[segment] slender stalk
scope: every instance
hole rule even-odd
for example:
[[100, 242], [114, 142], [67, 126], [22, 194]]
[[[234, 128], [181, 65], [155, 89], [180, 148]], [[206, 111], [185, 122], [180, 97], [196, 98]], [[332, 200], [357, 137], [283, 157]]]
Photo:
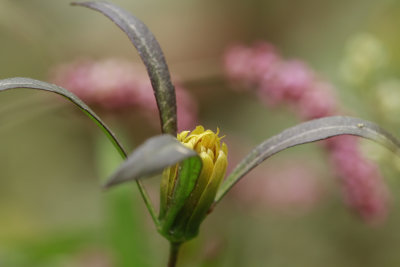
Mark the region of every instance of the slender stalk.
[[148, 194], [141, 181], [140, 180], [136, 180], [136, 183], [137, 185], [143, 200], [155, 224], [157, 229], [159, 228], [160, 224], [160, 223], [157, 216]]
[[[150, 214], [157, 229], [159, 228], [160, 224], [160, 223], [158, 219], [153, 205], [151, 201], [147, 191], [144, 186], [140, 180], [136, 180], [136, 182], [138, 189], [147, 208]], [[126, 160], [127, 158], [127, 154], [123, 147], [118, 143], [120, 142], [113, 142], [116, 148], [123, 159]]]
[[176, 267], [179, 251], [180, 247], [182, 243], [176, 243], [170, 242], [170, 250], [168, 263], [167, 267]]

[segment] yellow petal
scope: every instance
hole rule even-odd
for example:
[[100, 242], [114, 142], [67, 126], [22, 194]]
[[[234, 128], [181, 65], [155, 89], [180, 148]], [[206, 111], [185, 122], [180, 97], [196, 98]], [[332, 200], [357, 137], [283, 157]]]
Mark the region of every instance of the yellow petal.
[[214, 168], [211, 178], [200, 198], [193, 213], [188, 222], [186, 231], [188, 235], [195, 235], [201, 222], [203, 221], [215, 198], [218, 189], [225, 175], [227, 164], [227, 158], [224, 152], [220, 151], [216, 162]]
[[200, 134], [204, 132], [204, 127], [202, 126], [197, 126], [191, 133], [191, 135], [195, 135]]
[[228, 155], [228, 149], [226, 144], [224, 143], [222, 143], [222, 151], [226, 154], [224, 155]]
[[224, 177], [226, 172], [227, 164], [227, 156], [223, 150], [220, 150], [218, 156], [218, 157], [214, 165], [213, 173], [209, 183], [215, 183], [218, 190], [218, 188]]
[[[198, 192], [200, 192], [199, 196], [196, 198], [200, 198], [201, 193], [207, 185], [209, 181], [209, 180], [212, 175], [214, 168], [213, 158], [211, 158], [207, 152], [202, 152], [200, 155], [203, 164], [201, 173], [199, 177], [195, 188], [194, 191], [198, 190]], [[195, 192], [193, 192], [193, 195], [195, 195]]]
[[214, 163], [214, 154], [213, 150], [209, 149], [207, 149], [207, 153]]
[[180, 142], [184, 142], [182, 141], [186, 138], [190, 131], [183, 131], [180, 133], [178, 133], [177, 138]]

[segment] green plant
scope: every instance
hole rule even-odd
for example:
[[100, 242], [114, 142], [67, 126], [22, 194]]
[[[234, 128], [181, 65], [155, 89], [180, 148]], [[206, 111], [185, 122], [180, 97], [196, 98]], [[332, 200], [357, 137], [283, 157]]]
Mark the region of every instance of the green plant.
[[[175, 266], [181, 244], [197, 236], [200, 225], [207, 215], [234, 185], [252, 169], [271, 156], [290, 147], [320, 140], [339, 135], [347, 134], [361, 136], [375, 141], [397, 153], [400, 146], [400, 142], [380, 127], [370, 122], [355, 118], [338, 116], [319, 119], [303, 123], [288, 129], [279, 134], [268, 139], [253, 150], [245, 157], [220, 185], [225, 172], [227, 149], [219, 143], [218, 135], [200, 128], [192, 132], [190, 137], [189, 132], [177, 133], [177, 123], [175, 93], [167, 65], [160, 47], [153, 35], [141, 21], [121, 8], [106, 2], [86, 2], [72, 4], [90, 8], [100, 12], [109, 18], [125, 32], [138, 51], [147, 69], [154, 91], [160, 115], [162, 135], [153, 137], [139, 147], [128, 157], [125, 149], [111, 130], [86, 104], [67, 90], [52, 84], [27, 78], [13, 78], [0, 80], [0, 91], [4, 91], [18, 88], [27, 88], [52, 92], [63, 96], [75, 104], [101, 128], [121, 155], [126, 160], [106, 183], [104, 188], [109, 188], [118, 184], [130, 181], [135, 181], [157, 229], [171, 244], [170, 258], [168, 266]], [[140, 179], [150, 177], [164, 171], [164, 177], [161, 189], [161, 209], [158, 216]], [[218, 170], [218, 175], [213, 179], [214, 168], [210, 168], [207, 162], [208, 149], [213, 151], [213, 157], [217, 157], [222, 150], [222, 157], [218, 165], [216, 161], [211, 165]], [[197, 147], [197, 143], [206, 140], [207, 144]], [[163, 199], [171, 199], [163, 203]], [[178, 135], [179, 141], [174, 137]], [[193, 140], [193, 144], [187, 145]]]

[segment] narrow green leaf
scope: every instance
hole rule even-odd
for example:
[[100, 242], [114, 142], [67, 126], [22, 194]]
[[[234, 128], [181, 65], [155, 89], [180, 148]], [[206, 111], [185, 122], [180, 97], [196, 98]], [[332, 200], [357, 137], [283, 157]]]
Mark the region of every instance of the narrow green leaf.
[[19, 77], [15, 78], [11, 78], [0, 80], [0, 92], [13, 89], [22, 88], [47, 91], [58, 94], [68, 99], [77, 106], [91, 119], [99, 126], [113, 144], [123, 158], [126, 158], [126, 153], [124, 149], [114, 134], [108, 126], [82, 101], [76, 96], [72, 93], [65, 89], [56, 85], [28, 78], [22, 78]]
[[153, 88], [158, 106], [162, 127], [162, 132], [176, 136], [177, 131], [176, 99], [174, 86], [171, 81], [170, 74], [162, 51], [157, 41], [146, 25], [133, 15], [121, 8], [113, 4], [106, 2], [85, 2], [81, 3], [72, 3], [72, 5], [77, 5], [86, 7], [97, 11], [105, 15], [124, 31], [136, 48], [147, 69]]
[[[12, 89], [21, 88], [40, 90], [51, 92], [62, 96], [66, 98], [72, 102], [76, 105], [91, 119], [99, 126], [109, 139], [117, 150], [123, 159], [126, 159], [127, 154], [121, 144], [108, 126], [82, 101], [76, 96], [72, 93], [65, 89], [56, 85], [32, 79], [28, 78], [10, 78], [8, 79], [0, 80], [0, 92]], [[156, 225], [158, 225], [158, 221], [149, 197], [146, 191], [141, 182], [142, 181], [137, 180], [136, 183], [147, 208], [153, 219]]]
[[186, 147], [170, 135], [159, 135], [149, 139], [132, 153], [125, 162], [124, 161], [108, 181], [105, 186], [106, 188], [124, 182], [152, 176], [161, 172], [166, 168], [184, 160], [190, 158], [198, 158], [199, 162], [201, 160], [195, 151]]
[[386, 147], [390, 150], [398, 154], [400, 150], [400, 141], [394, 137], [389, 133], [377, 125], [371, 122], [356, 118], [340, 116], [333, 116], [309, 121], [285, 130], [279, 134], [268, 139], [251, 151], [236, 167], [227, 178], [220, 188], [216, 197], [215, 201], [219, 202], [226, 193], [246, 174], [255, 167], [271, 156], [281, 151], [291, 147], [320, 140], [339, 135], [355, 135], [372, 140]]

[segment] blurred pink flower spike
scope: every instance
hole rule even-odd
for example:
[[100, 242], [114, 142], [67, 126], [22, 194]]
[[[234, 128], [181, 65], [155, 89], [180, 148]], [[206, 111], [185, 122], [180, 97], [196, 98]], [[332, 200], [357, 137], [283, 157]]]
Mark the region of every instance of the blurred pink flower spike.
[[[305, 121], [339, 114], [339, 102], [335, 95], [335, 88], [329, 83], [320, 78], [307, 64], [299, 60], [284, 60], [272, 45], [266, 42], [259, 42], [249, 47], [237, 44], [227, 49], [224, 55], [223, 63], [225, 74], [235, 87], [251, 90], [261, 98], [268, 107], [285, 104], [292, 108], [295, 114]], [[368, 222], [376, 222], [385, 220], [387, 210], [388, 194], [377, 165], [363, 157], [358, 149], [358, 141], [352, 137], [343, 136], [326, 141], [328, 151], [333, 165], [342, 182], [346, 203]]]
[[[144, 116], [149, 117], [152, 125], [158, 127], [158, 111], [151, 84], [144, 67], [140, 64], [136, 64], [125, 60], [111, 58], [98, 61], [88, 60], [79, 60], [57, 66], [51, 71], [51, 78], [52, 82], [67, 89], [75, 94], [84, 101], [89, 104], [110, 112], [131, 109], [137, 109]], [[178, 125], [180, 129], [190, 129], [197, 125], [197, 103], [179, 82], [175, 82], [176, 86]]]
[[296, 113], [304, 120], [308, 120], [313, 119], [330, 116], [337, 114], [337, 100], [334, 91], [335, 91], [334, 87], [330, 84], [326, 82], [322, 81], [318, 81], [313, 83], [304, 93], [301, 97], [296, 104], [295, 109]]
[[356, 137], [352, 136], [337, 136], [326, 141], [328, 149], [330, 152], [330, 159], [337, 173], [341, 179], [342, 187], [345, 200], [350, 207], [357, 211], [360, 216], [367, 222], [373, 225], [384, 221], [387, 215], [389, 196], [387, 187], [383, 182], [383, 177], [379, 171], [378, 166], [362, 157], [358, 148], [358, 141]]
[[239, 44], [233, 45], [227, 49], [224, 55], [224, 70], [226, 75], [232, 82], [236, 89], [246, 89], [248, 90], [258, 84], [261, 78], [265, 73], [269, 73], [275, 64], [279, 63], [279, 57], [272, 45], [265, 43], [259, 43], [252, 47], [247, 47]]

